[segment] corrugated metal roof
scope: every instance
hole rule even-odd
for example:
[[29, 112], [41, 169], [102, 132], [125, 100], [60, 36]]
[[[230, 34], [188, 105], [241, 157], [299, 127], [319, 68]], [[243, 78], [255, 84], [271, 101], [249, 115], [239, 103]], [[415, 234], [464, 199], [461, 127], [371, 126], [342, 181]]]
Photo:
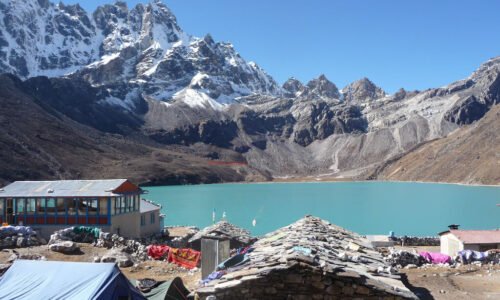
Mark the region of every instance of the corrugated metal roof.
[[456, 236], [457, 238], [465, 244], [495, 244], [500, 243], [500, 230], [450, 230], [449, 232]]
[[161, 209], [161, 206], [159, 205], [143, 199], [141, 199], [140, 204], [140, 213], [144, 213], [153, 211]]
[[123, 184], [128, 179], [106, 179], [102, 180], [70, 180], [48, 181], [16, 181], [0, 190], [0, 197], [69, 197], [73, 196], [78, 197], [97, 197], [116, 196], [113, 191]]

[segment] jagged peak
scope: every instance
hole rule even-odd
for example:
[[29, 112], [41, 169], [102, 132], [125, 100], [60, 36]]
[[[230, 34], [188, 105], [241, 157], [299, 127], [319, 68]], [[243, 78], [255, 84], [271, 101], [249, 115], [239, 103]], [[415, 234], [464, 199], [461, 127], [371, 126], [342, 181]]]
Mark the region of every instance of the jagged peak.
[[332, 82], [324, 74], [320, 74], [317, 78], [310, 80], [307, 84], [305, 90], [299, 95], [304, 96], [324, 98], [329, 98], [340, 99], [341, 96], [338, 89], [336, 85]]
[[325, 74], [320, 74], [318, 78], [316, 79], [323, 80], [328, 80], [328, 79]]
[[285, 95], [289, 97], [295, 97], [299, 95], [299, 93], [303, 91], [305, 87], [301, 81], [294, 77], [290, 77], [287, 81], [286, 80], [282, 86], [282, 87], [285, 92]]
[[212, 36], [208, 33], [208, 35], [207, 33], [203, 39], [206, 43], [211, 45], [215, 44], [215, 42]]
[[342, 89], [342, 93], [345, 101], [359, 101], [363, 102], [366, 101], [370, 101], [381, 98], [385, 97], [386, 94], [384, 90], [376, 85], [369, 79], [366, 77], [364, 77], [351, 83]]

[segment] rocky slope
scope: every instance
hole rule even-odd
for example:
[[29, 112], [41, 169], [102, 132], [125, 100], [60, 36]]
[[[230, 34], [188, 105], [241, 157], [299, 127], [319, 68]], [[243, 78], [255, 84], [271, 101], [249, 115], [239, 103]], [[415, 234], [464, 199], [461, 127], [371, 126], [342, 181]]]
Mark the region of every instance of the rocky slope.
[[500, 105], [495, 105], [482, 119], [475, 123], [460, 129], [446, 137], [426, 143], [400, 158], [384, 165], [375, 175], [378, 179], [393, 180], [428, 181], [443, 182], [457, 182], [475, 184], [485, 184], [500, 185], [500, 109]]
[[[150, 182], [212, 182], [242, 180], [266, 180], [270, 178], [308, 177], [369, 179], [389, 177], [388, 165], [430, 141], [449, 141], [448, 134], [482, 121], [483, 116], [500, 100], [500, 57], [489, 60], [468, 78], [443, 87], [421, 91], [401, 90], [390, 96], [366, 77], [340, 89], [323, 75], [304, 84], [292, 77], [281, 87], [256, 64], [247, 62], [227, 43], [216, 42], [208, 35], [203, 38], [193, 37], [182, 31], [171, 11], [159, 1], [128, 8], [124, 2], [101, 6], [90, 15], [77, 5], [54, 4], [44, 0], [0, 0], [0, 72], [8, 72], [20, 77], [4, 76], [10, 82], [1, 93], [5, 105], [0, 116], [10, 129], [2, 129], [4, 147], [2, 151], [3, 179], [109, 177], [131, 177]], [[470, 182], [485, 182], [497, 176], [492, 171], [463, 180]], [[57, 139], [39, 140], [40, 128]], [[496, 141], [491, 147], [498, 149]]]
[[[75, 121], [67, 116], [72, 116], [77, 119], [79, 115], [72, 115], [74, 111], [65, 114], [56, 110], [52, 104], [51, 99], [37, 97], [36, 89], [31, 89], [33, 82], [29, 81], [23, 82], [13, 76], [1, 75], [0, 83], [0, 185], [16, 180], [68, 178], [113, 178], [126, 177], [140, 183], [157, 184], [167, 184], [238, 181], [254, 178], [261, 180], [267, 179], [243, 164], [236, 167], [211, 165], [208, 158], [202, 155], [176, 148], [169, 148], [149, 142], [144, 138], [105, 133], [92, 127]], [[68, 86], [62, 85], [61, 87], [51, 86], [56, 94], [64, 94]]]

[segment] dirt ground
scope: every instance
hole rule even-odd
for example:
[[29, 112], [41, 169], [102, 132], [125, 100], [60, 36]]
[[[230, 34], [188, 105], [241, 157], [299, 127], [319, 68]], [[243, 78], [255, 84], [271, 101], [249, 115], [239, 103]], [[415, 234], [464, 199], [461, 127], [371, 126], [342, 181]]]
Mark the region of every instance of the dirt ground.
[[[478, 299], [500, 299], [500, 265], [493, 266], [487, 265], [480, 266], [474, 265], [465, 265], [457, 268], [445, 267], [436, 267], [412, 269], [404, 269], [400, 271], [407, 276], [407, 285], [420, 299], [441, 299], [445, 300]], [[398, 249], [421, 251], [440, 252], [440, 246], [401, 247], [397, 246]]]
[[451, 299], [455, 300], [466, 299], [500, 299], [500, 266], [491, 266], [487, 265], [481, 266], [468, 265], [457, 268], [439, 267], [434, 267], [426, 269], [411, 269], [407, 270], [403, 269], [402, 272], [407, 276], [408, 286], [420, 299]]
[[[122, 272], [130, 279], [136, 279], [151, 278], [160, 281], [168, 280], [177, 277], [181, 277], [186, 287], [190, 290], [194, 289], [197, 285], [201, 277], [201, 273], [199, 269], [190, 270], [162, 261], [146, 261], [127, 268], [121, 268]], [[48, 250], [48, 246], [42, 246], [13, 249], [21, 255], [30, 254], [36, 254], [44, 256], [49, 261], [60, 261], [83, 262], [92, 262], [94, 257], [103, 255], [109, 250], [105, 248], [94, 247], [90, 244], [78, 243], [81, 251], [77, 254], [68, 255]], [[0, 264], [6, 264], [12, 255], [12, 250], [2, 250], [0, 253]]]

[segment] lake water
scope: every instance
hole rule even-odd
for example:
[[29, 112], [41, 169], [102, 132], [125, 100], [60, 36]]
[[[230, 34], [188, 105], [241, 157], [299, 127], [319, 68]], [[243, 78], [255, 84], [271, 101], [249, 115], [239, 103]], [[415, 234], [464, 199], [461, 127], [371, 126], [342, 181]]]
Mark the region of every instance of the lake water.
[[[165, 225], [194, 225], [201, 228], [212, 224], [212, 211], [216, 210], [216, 220], [220, 220], [224, 211], [229, 222], [248, 229], [255, 235], [261, 235], [294, 222], [305, 215], [310, 214], [320, 217], [345, 228], [363, 234], [387, 234], [392, 230], [397, 235], [434, 235], [446, 229], [448, 224], [460, 224], [462, 229], [491, 229], [500, 227], [500, 208], [495, 205], [500, 202], [500, 187], [467, 186], [446, 184], [385, 182], [340, 182], [336, 183], [278, 183], [194, 185], [153, 187], [145, 188], [150, 192], [143, 196], [163, 205], [162, 213], [166, 214]], [[251, 226], [254, 218], [257, 222], [255, 227]]]

